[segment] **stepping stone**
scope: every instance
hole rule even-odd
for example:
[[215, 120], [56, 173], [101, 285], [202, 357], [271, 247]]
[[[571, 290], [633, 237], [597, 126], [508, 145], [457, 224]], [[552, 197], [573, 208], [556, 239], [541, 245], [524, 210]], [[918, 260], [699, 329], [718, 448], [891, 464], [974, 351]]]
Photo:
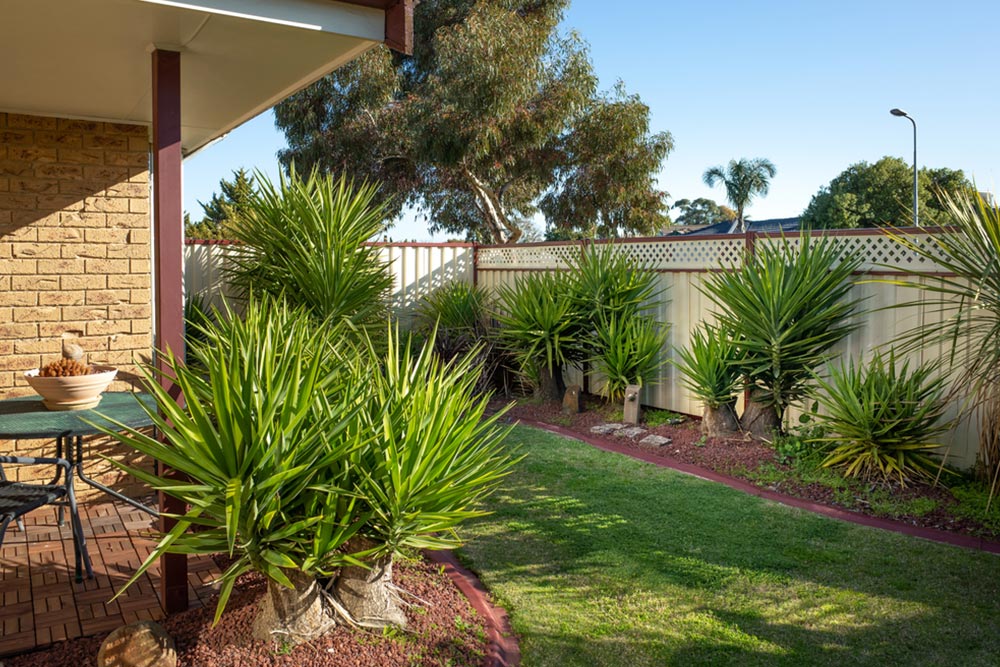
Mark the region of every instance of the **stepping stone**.
[[175, 643], [161, 625], [151, 621], [139, 621], [116, 629], [103, 642], [98, 652], [97, 663], [98, 667], [176, 667], [177, 661]]
[[616, 437], [625, 437], [633, 439], [646, 432], [644, 428], [633, 426], [634, 427], [624, 428], [617, 430], [612, 434]]
[[664, 446], [672, 443], [672, 439], [667, 437], [652, 434], [639, 441], [640, 444], [655, 446]]
[[624, 424], [614, 423], [607, 423], [591, 427], [590, 431], [596, 434], [605, 435], [619, 430], [625, 428]]

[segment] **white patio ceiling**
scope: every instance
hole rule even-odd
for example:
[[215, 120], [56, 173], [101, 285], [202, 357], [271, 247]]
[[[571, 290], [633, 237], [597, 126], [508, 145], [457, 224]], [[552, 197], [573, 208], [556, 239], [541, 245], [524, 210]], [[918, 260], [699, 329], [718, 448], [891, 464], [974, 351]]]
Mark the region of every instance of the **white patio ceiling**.
[[378, 9], [322, 0], [5, 0], [0, 7], [0, 111], [117, 122], [151, 123], [151, 51], [154, 47], [181, 52], [182, 147], [187, 155], [385, 39], [384, 12]]

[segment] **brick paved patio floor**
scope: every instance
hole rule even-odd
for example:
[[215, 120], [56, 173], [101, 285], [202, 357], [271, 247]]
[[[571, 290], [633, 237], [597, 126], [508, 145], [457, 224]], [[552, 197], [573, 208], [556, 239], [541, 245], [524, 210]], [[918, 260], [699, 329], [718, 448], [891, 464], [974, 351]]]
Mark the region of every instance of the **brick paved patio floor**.
[[[164, 615], [159, 598], [159, 567], [154, 565], [116, 601], [109, 599], [122, 588], [151, 550], [155, 542], [149, 536], [153, 523], [153, 517], [124, 504], [101, 501], [81, 505], [81, 517], [95, 575], [94, 579], [75, 584], [73, 546], [68, 519], [65, 526], [58, 527], [56, 507], [42, 508], [25, 516], [25, 533], [20, 532], [14, 524], [9, 527], [0, 555], [0, 656], [22, 652], [70, 638], [100, 634], [130, 622], [145, 619], [157, 620]], [[219, 575], [218, 569], [209, 557], [189, 557], [189, 601], [192, 606], [205, 604], [214, 591], [209, 583]]]

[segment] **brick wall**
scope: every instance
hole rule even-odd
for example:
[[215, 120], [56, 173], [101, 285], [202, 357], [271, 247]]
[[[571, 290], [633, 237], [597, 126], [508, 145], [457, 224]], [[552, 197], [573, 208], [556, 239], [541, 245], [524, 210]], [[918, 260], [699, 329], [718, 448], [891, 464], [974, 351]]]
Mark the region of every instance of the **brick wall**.
[[[112, 385], [111, 390], [128, 390], [134, 377], [134, 360], [149, 357], [151, 346], [149, 143], [147, 127], [0, 113], [0, 398], [33, 394], [23, 378], [23, 372], [59, 358], [64, 339], [71, 339], [85, 349], [88, 362], [115, 366], [123, 380]], [[27, 455], [51, 450], [51, 443], [0, 441], [0, 451], [16, 450]], [[118, 476], [93, 456], [88, 470], [96, 476]], [[109, 444], [94, 440], [92, 448], [106, 450]]]

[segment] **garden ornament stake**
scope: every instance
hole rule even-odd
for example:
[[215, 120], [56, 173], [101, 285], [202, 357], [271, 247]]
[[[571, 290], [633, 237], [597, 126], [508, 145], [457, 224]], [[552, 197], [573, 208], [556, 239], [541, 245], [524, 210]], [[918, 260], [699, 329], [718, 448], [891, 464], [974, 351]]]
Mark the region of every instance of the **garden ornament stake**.
[[580, 399], [581, 389], [580, 385], [574, 384], [568, 386], [564, 395], [562, 408], [563, 414], [576, 414], [581, 412]]
[[640, 404], [639, 397], [640, 385], [627, 385], [625, 392], [625, 397], [623, 413], [623, 422], [631, 424], [638, 424], [640, 416]]

